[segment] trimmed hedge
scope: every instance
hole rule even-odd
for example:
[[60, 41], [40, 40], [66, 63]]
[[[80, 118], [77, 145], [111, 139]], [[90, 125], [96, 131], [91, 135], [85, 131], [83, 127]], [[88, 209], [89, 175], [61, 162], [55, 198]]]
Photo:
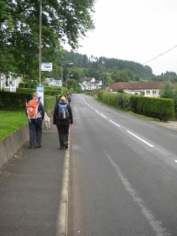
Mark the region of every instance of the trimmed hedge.
[[[0, 109], [3, 110], [18, 110], [25, 109], [25, 105], [26, 101], [30, 100], [31, 98], [31, 94], [21, 94], [17, 93], [7, 92], [0, 91]], [[34, 90], [33, 92], [35, 92]]]
[[[46, 86], [45, 88], [44, 86], [44, 91], [45, 95], [53, 96], [61, 94], [61, 88], [57, 87], [50, 87]], [[36, 91], [36, 89], [24, 88], [17, 88], [16, 91], [17, 93], [21, 93], [30, 94], [30, 95]]]
[[174, 115], [174, 100], [172, 99], [159, 98], [143, 97], [137, 97], [137, 103], [136, 112], [144, 115], [160, 119], [161, 120], [167, 121], [168, 120]]
[[[6, 92], [0, 91], [0, 110], [11, 110], [15, 111], [16, 110], [20, 110], [24, 109], [25, 110], [26, 105], [26, 101], [28, 101], [32, 99], [32, 98], [31, 94], [36, 91], [33, 90], [32, 93], [28, 94], [30, 93], [24, 94], [26, 93], [18, 93]], [[53, 108], [56, 102], [56, 96], [50, 96], [44, 95], [44, 105], [45, 111], [47, 111]]]
[[113, 93], [106, 91], [100, 91], [98, 94], [98, 99], [102, 101], [106, 104], [122, 109], [132, 111], [132, 112], [159, 119], [160, 120], [166, 121], [173, 117], [174, 113], [174, 100], [172, 99], [158, 98], [146, 97], [137, 95], [133, 95], [122, 93]]

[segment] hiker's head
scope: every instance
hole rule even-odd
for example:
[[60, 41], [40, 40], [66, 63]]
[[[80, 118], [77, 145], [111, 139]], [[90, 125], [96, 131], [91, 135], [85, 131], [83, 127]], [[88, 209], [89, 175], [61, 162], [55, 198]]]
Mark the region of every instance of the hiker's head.
[[34, 92], [32, 96], [34, 100], [38, 100], [38, 93], [36, 92], [35, 93]]
[[66, 99], [63, 95], [60, 99], [61, 104], [62, 103], [66, 103]]

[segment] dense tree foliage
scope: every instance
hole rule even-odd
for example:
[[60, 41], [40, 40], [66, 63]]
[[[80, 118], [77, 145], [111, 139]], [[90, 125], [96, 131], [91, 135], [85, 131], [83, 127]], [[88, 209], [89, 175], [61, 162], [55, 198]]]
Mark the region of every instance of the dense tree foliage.
[[137, 75], [141, 77], [151, 78], [153, 76], [152, 69], [148, 66], [144, 66], [138, 63], [131, 61], [122, 60], [111, 58], [99, 57], [99, 58], [92, 56], [89, 58], [88, 59], [87, 55], [83, 55], [78, 53], [65, 51], [65, 60], [68, 60], [73, 62], [76, 66], [80, 67], [84, 67], [88, 69], [93, 68], [97, 70], [106, 71], [110, 73], [116, 68], [118, 70], [123, 70], [127, 69]]
[[[10, 71], [14, 73], [29, 77], [31, 79], [37, 78], [38, 74], [39, 32], [40, 0], [0, 0], [0, 47], [1, 51], [0, 58], [0, 73], [7, 73]], [[82, 36], [84, 37], [86, 32], [94, 27], [91, 17], [91, 13], [93, 12], [93, 8], [94, 0], [42, 0], [42, 57], [43, 55], [42, 61], [52, 62], [57, 65], [57, 61], [58, 55], [55, 53], [61, 51], [61, 41], [68, 42], [73, 49], [78, 47], [78, 39]]]
[[121, 82], [140, 81], [159, 81], [177, 83], [177, 76], [175, 72], [171, 72], [167, 71], [168, 72], [160, 74], [159, 76], [153, 75], [152, 70], [149, 66], [146, 65], [144, 66], [138, 63], [131, 61], [125, 61], [117, 59], [114, 59], [102, 57], [95, 57], [92, 55], [91, 57], [71, 51], [72, 52], [65, 51], [65, 55], [63, 59], [64, 60], [72, 61], [76, 67], [83, 68], [85, 69], [85, 76], [92, 77], [96, 79], [100, 79], [106, 83], [103, 84], [108, 85], [113, 83], [123, 81]]

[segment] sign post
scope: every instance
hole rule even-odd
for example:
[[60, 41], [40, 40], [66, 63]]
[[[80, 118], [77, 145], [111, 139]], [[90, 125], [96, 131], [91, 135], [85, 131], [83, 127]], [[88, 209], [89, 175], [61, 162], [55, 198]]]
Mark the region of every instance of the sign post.
[[44, 72], [51, 72], [52, 70], [52, 63], [48, 62], [45, 62], [41, 63], [41, 71]]
[[44, 107], [44, 86], [37, 86], [36, 88], [36, 92], [37, 92], [41, 102], [42, 102], [42, 103]]

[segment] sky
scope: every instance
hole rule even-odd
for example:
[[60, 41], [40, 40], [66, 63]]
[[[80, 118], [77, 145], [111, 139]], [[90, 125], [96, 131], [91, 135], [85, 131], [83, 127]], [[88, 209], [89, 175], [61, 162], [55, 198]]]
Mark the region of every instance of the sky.
[[[90, 56], [112, 58], [123, 60], [132, 61], [145, 65], [145, 64], [151, 67], [154, 74], [159, 75], [168, 71], [172, 71], [177, 73], [177, 0], [96, 0], [94, 7], [95, 12], [92, 16], [95, 26], [94, 30], [88, 32], [84, 40], [80, 39], [79, 41], [80, 47], [76, 52]], [[70, 48], [64, 48], [68, 50]]]

